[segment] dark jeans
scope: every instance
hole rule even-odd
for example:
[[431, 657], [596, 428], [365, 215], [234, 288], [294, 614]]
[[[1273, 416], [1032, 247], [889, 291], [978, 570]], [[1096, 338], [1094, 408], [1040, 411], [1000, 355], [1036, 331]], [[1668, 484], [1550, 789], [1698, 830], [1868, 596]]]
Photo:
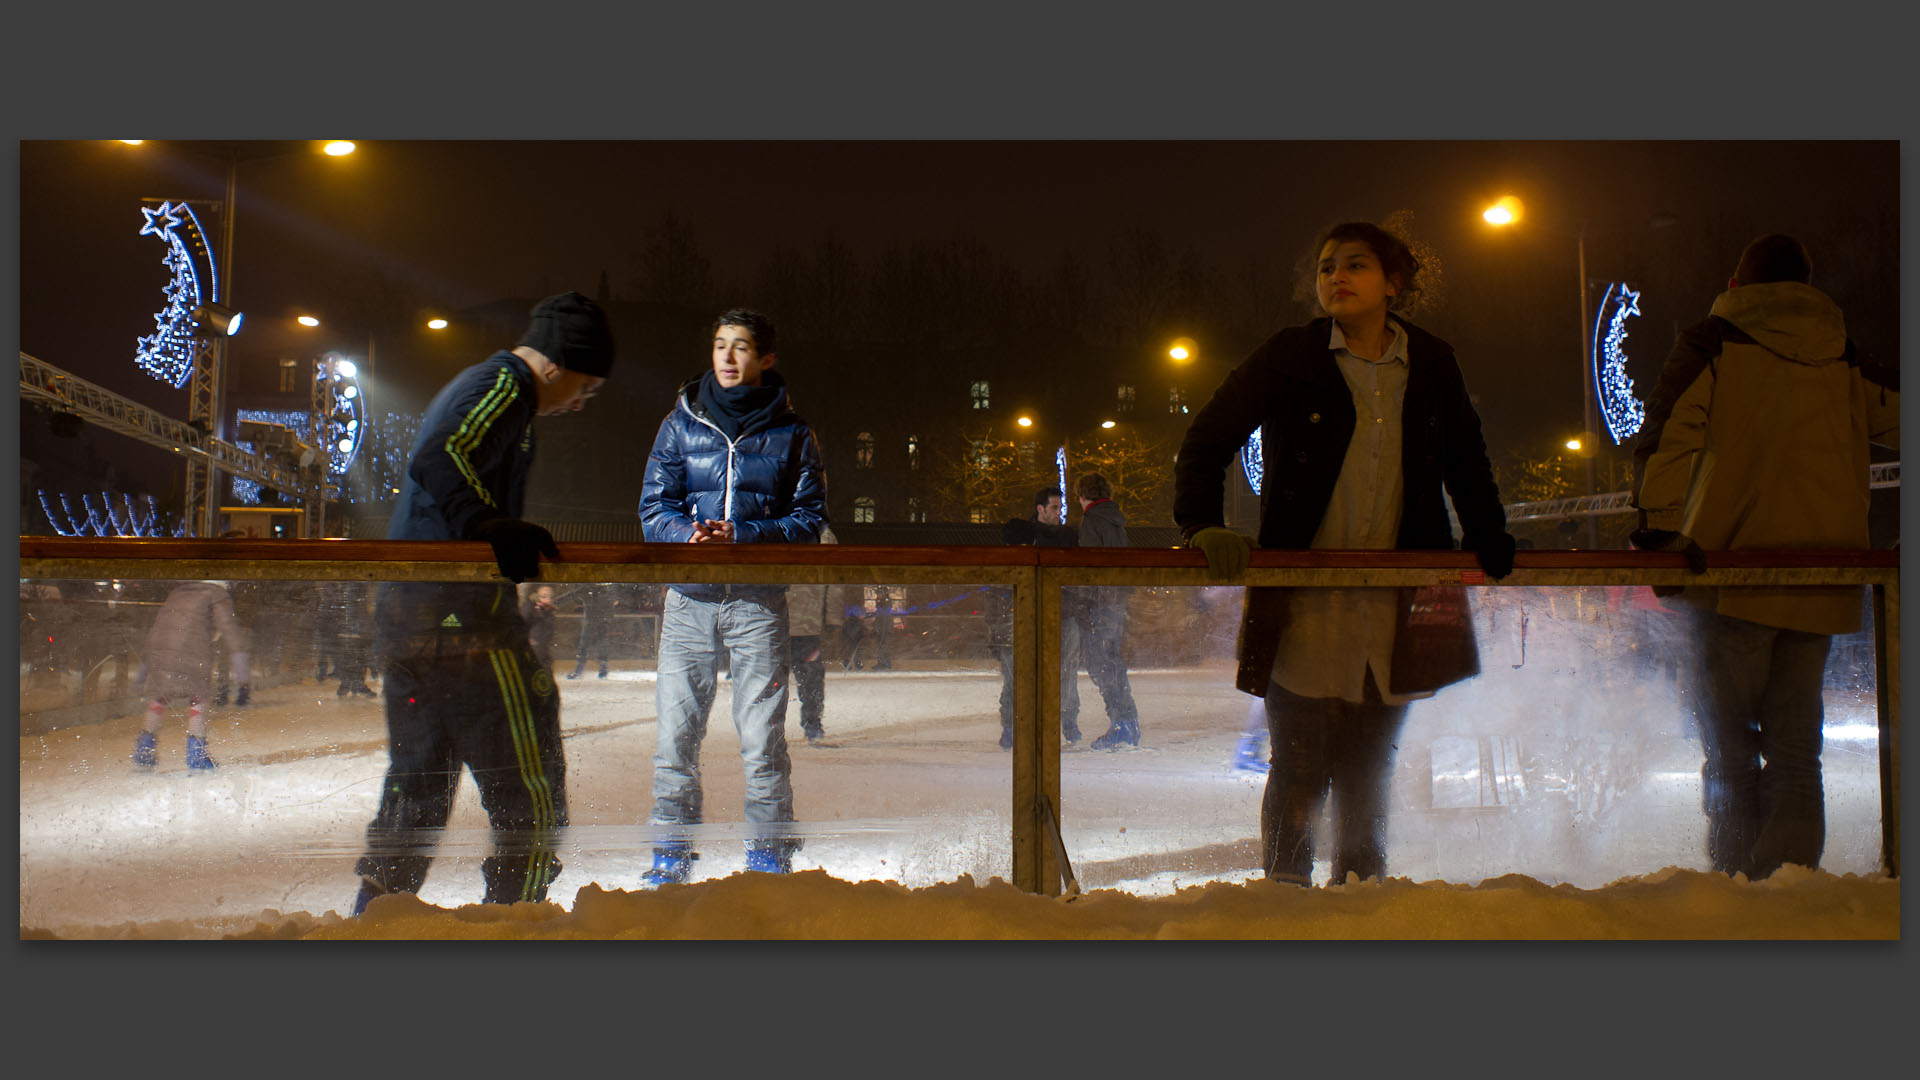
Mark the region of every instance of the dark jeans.
[[1298, 696], [1271, 682], [1264, 700], [1272, 751], [1261, 811], [1261, 832], [1264, 868], [1267, 878], [1310, 885], [1313, 859], [1313, 821], [1330, 793], [1333, 801], [1334, 850], [1331, 882], [1342, 885], [1350, 871], [1361, 879], [1384, 878], [1387, 811], [1394, 758], [1407, 707], [1382, 704], [1372, 673], [1368, 670], [1362, 703]]
[[[1080, 706], [1078, 675], [1081, 664], [1081, 634], [1079, 621], [1064, 613], [1061, 624], [1060, 683], [1060, 708], [1062, 733], [1073, 740], [1079, 737], [1077, 722]], [[991, 645], [991, 651], [999, 663], [1002, 681], [999, 703], [999, 714], [1003, 729], [1011, 730], [1014, 716], [1013, 701], [1014, 673], [1012, 645]]]
[[1123, 589], [1118, 596], [1108, 594], [1114, 590], [1100, 589], [1089, 596], [1080, 611], [1080, 636], [1085, 666], [1104, 703], [1110, 726], [1137, 725], [1138, 716], [1123, 655], [1123, 646], [1129, 598]]
[[390, 892], [417, 892], [427, 875], [433, 848], [450, 815], [463, 765], [471, 769], [494, 834], [494, 854], [482, 861], [487, 903], [543, 900], [561, 865], [554, 852], [557, 829], [567, 824], [565, 767], [558, 722], [559, 698], [550, 675], [524, 646], [393, 657], [384, 671], [390, 759], [377, 814], [367, 831], [368, 851], [356, 864], [356, 872]]
[[1786, 862], [1816, 868], [1824, 848], [1824, 796], [1820, 762], [1823, 716], [1822, 687], [1830, 636], [1769, 627], [1714, 613], [1703, 619], [1705, 673], [1700, 728], [1705, 760], [1702, 768], [1703, 806], [1709, 824], [1708, 853], [1713, 870], [1728, 873], [1741, 872], [1758, 881]]
[[815, 734], [823, 732], [825, 668], [821, 655], [823, 639], [821, 635], [797, 635], [790, 638], [791, 660], [795, 689], [799, 698], [802, 733]]
[[608, 661], [609, 616], [589, 612], [583, 619], [581, 632], [577, 645], [576, 672], [583, 669], [590, 656], [596, 657], [603, 669]]

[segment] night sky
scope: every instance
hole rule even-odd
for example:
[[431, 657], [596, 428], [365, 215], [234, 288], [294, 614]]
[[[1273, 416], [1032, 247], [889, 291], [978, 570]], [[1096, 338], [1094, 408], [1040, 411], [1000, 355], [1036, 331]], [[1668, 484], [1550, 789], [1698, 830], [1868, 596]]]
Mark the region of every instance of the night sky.
[[[345, 159], [319, 155], [317, 142], [241, 144], [232, 295], [251, 321], [234, 344], [235, 364], [364, 345], [375, 307], [386, 323], [571, 288], [594, 294], [604, 270], [615, 298], [639, 298], [634, 259], [644, 230], [669, 213], [684, 223], [731, 301], [752, 306], [757, 269], [776, 247], [804, 251], [830, 236], [864, 259], [913, 243], [975, 243], [1037, 280], [1071, 250], [1098, 272], [1124, 229], [1144, 228], [1225, 275], [1257, 262], [1283, 290], [1317, 229], [1338, 220], [1412, 211], [1415, 233], [1441, 256], [1446, 303], [1420, 320], [1455, 345], [1485, 421], [1491, 449], [1548, 447], [1580, 423], [1575, 228], [1586, 220], [1589, 277], [1630, 280], [1644, 290], [1641, 318], [1629, 322], [1630, 372], [1645, 392], [1677, 328], [1704, 316], [1747, 238], [1776, 230], [1801, 236], [1814, 255], [1815, 283], [1839, 301], [1860, 344], [1888, 356], [1897, 348], [1898, 193], [1897, 142], [1072, 142], [404, 142], [365, 141]], [[139, 235], [142, 196], [219, 200], [225, 191], [224, 143], [23, 142], [20, 149], [21, 350], [182, 417], [187, 398], [133, 368], [134, 339], [150, 331], [165, 277], [154, 238]], [[426, 396], [452, 371], [484, 353], [438, 358], [387, 342], [389, 400]], [[701, 341], [622, 341], [622, 361], [669, 382], [705, 363]], [[1520, 227], [1502, 231], [1483, 225], [1478, 211], [1500, 194], [1519, 195], [1529, 212]], [[324, 318], [322, 331], [295, 331], [290, 317], [305, 310]], [[1311, 314], [1292, 306], [1269, 330]]]

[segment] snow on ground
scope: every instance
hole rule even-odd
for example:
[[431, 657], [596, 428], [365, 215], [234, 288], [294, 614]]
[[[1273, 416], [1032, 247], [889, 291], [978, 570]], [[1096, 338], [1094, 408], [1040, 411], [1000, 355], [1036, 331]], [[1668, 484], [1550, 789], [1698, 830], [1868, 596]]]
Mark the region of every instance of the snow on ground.
[[[1597, 683], [1535, 649], [1533, 670], [1489, 664], [1487, 675], [1414, 707], [1401, 743], [1389, 840], [1390, 880], [1299, 890], [1260, 880], [1256, 838], [1261, 778], [1228, 767], [1251, 700], [1230, 690], [1224, 666], [1134, 672], [1145, 737], [1141, 749], [1062, 751], [1061, 829], [1082, 893], [1064, 898], [1034, 897], [1010, 887], [1010, 755], [996, 747], [998, 674], [977, 670], [829, 673], [826, 746], [793, 745], [796, 805], [806, 843], [789, 878], [743, 873], [740, 772], [723, 683], [703, 757], [708, 812], [694, 884], [647, 892], [636, 887], [648, 863], [653, 701], [651, 671], [619, 669], [608, 679], [561, 680], [572, 823], [561, 854], [566, 867], [543, 905], [480, 906], [479, 864], [489, 838], [471, 779], [463, 780], [454, 815], [421, 895], [379, 899], [361, 919], [340, 918], [357, 885], [352, 869], [386, 763], [381, 703], [306, 682], [261, 691], [251, 707], [216, 716], [211, 744], [219, 771], [188, 775], [177, 721], [162, 732], [160, 768], [139, 774], [128, 763], [137, 717], [21, 739], [21, 936], [81, 938], [1611, 938], [1898, 938], [1899, 882], [1878, 876], [1878, 789], [1870, 694], [1830, 692], [1827, 754], [1830, 840], [1822, 871], [1790, 868], [1759, 884], [1703, 872], [1696, 747], [1686, 735], [1669, 687], [1652, 678]], [[1082, 676], [1083, 726], [1089, 738], [1104, 728], [1097, 690]]]

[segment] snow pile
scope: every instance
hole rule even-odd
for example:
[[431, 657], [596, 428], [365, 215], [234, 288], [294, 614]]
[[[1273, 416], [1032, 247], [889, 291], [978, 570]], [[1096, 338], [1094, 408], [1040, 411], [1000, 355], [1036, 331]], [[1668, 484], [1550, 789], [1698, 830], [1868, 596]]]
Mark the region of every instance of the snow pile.
[[394, 940], [744, 940], [1243, 939], [1336, 940], [1899, 939], [1899, 880], [1788, 867], [1760, 882], [1674, 868], [1588, 890], [1511, 875], [1468, 886], [1399, 878], [1308, 890], [1266, 882], [1218, 883], [1147, 898], [1102, 889], [1071, 898], [1034, 897], [997, 878], [980, 886], [970, 877], [914, 890], [891, 882], [848, 882], [815, 870], [783, 876], [741, 874], [648, 892], [583, 887], [568, 911], [557, 903], [436, 907], [408, 894], [377, 898], [361, 918], [262, 911], [257, 917], [42, 929], [22, 926], [22, 938]]

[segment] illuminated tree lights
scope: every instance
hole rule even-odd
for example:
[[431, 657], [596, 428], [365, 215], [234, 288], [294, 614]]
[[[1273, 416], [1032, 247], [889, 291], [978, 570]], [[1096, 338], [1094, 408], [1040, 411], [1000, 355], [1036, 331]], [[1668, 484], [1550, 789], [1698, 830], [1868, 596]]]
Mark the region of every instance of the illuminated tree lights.
[[137, 339], [135, 363], [154, 377], [176, 389], [183, 387], [191, 374], [197, 354], [206, 344], [199, 335], [201, 327], [191, 314], [204, 302], [219, 300], [218, 283], [204, 233], [190, 205], [163, 201], [158, 207], [141, 207], [144, 223], [139, 235], [153, 234], [168, 245], [163, 264], [169, 268], [170, 280], [163, 293], [167, 304], [155, 317], [156, 333]]
[[152, 496], [146, 496], [146, 515], [143, 520], [135, 510], [132, 497], [123, 493], [121, 497], [125, 510], [124, 517], [114, 508], [112, 495], [102, 491], [102, 509], [96, 510], [88, 495], [82, 494], [81, 499], [85, 513], [84, 521], [75, 518], [65, 492], [56, 496], [61, 510], [58, 516], [49, 504], [47, 493], [42, 489], [37, 492], [40, 505], [50, 525], [58, 535], [68, 537], [180, 537], [190, 535], [184, 521], [171, 528], [162, 523]]
[[1056, 462], [1059, 488], [1063, 494], [1063, 499], [1066, 492], [1067, 461], [1066, 448], [1062, 446], [1056, 450]]
[[1263, 477], [1262, 448], [1262, 429], [1257, 426], [1241, 451], [1242, 466], [1251, 490], [1256, 495], [1260, 495]]
[[1635, 434], [1644, 423], [1645, 411], [1641, 402], [1635, 397], [1633, 384], [1625, 369], [1627, 359], [1623, 346], [1628, 335], [1624, 324], [1628, 317], [1640, 314], [1638, 303], [1641, 293], [1628, 288], [1625, 283], [1610, 283], [1600, 305], [1595, 325], [1592, 366], [1599, 404], [1610, 435], [1617, 446]]

